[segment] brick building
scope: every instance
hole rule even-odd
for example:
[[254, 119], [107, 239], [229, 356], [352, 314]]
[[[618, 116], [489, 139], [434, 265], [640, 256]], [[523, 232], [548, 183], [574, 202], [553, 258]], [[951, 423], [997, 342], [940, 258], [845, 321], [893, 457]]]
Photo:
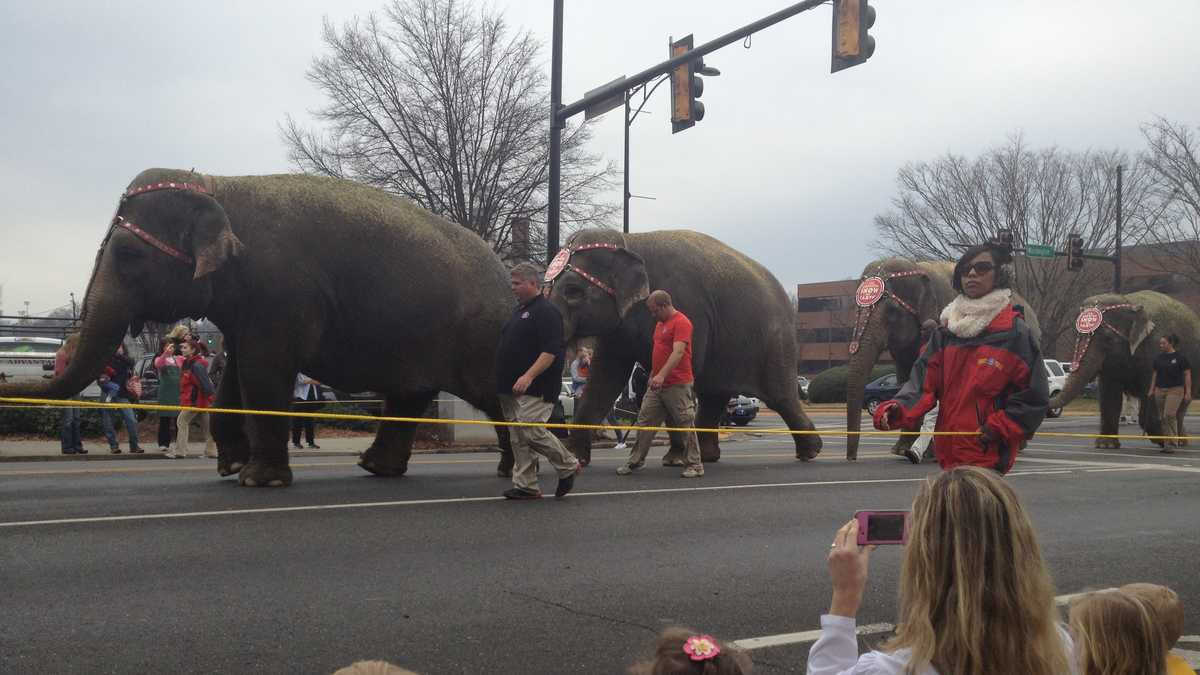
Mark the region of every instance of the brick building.
[[[851, 339], [855, 320], [854, 294], [859, 284], [857, 279], [798, 284], [797, 291], [798, 372], [804, 375], [811, 375], [832, 367], [846, 364], [848, 360], [848, 345]], [[1187, 264], [1186, 259], [1200, 261], [1200, 242], [1181, 242], [1172, 244], [1136, 246], [1124, 249], [1122, 259], [1122, 291], [1154, 290], [1173, 297], [1200, 314], [1200, 286], [1180, 272]], [[1068, 331], [1056, 349], [1047, 351], [1069, 359], [1075, 333]], [[1103, 266], [1111, 271], [1109, 263], [1088, 260], [1085, 264]], [[883, 364], [891, 361], [891, 355], [885, 350], [879, 359]], [[1092, 292], [1099, 293], [1109, 290], [1110, 286], [1102, 285]], [[1187, 271], [1191, 277], [1200, 278], [1200, 272]], [[1180, 255], [1181, 251], [1191, 251], [1190, 255]]]

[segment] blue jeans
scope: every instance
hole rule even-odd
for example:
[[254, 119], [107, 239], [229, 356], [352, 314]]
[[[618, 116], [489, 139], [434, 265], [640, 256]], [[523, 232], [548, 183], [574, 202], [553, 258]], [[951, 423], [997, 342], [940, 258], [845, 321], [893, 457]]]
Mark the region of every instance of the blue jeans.
[[63, 408], [60, 427], [61, 449], [64, 452], [77, 451], [82, 449], [81, 430], [81, 408]]
[[[137, 422], [133, 410], [129, 408], [121, 408], [117, 410], [105, 408], [101, 410], [103, 430], [109, 445], [110, 449], [118, 449], [119, 445], [112, 421], [112, 413], [118, 412], [123, 416], [131, 450], [139, 447], [138, 441]], [[128, 399], [121, 397], [110, 397], [109, 393], [104, 393], [101, 398], [102, 402], [117, 403], [131, 403]]]

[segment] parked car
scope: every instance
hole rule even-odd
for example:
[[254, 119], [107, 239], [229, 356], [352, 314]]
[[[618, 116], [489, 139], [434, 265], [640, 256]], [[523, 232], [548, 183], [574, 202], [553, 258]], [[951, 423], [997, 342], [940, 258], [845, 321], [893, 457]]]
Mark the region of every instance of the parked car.
[[[5, 336], [0, 338], [0, 382], [15, 383], [35, 383], [44, 379], [52, 379], [56, 354], [62, 344], [62, 339], [39, 337], [23, 337]], [[101, 393], [98, 386], [93, 382], [80, 393], [84, 399], [98, 400]]]
[[896, 374], [892, 373], [881, 377], [867, 384], [864, 389], [864, 408], [873, 416], [880, 403], [894, 398], [901, 388], [898, 382]]
[[757, 416], [760, 407], [758, 398], [739, 395], [730, 399], [727, 405], [726, 416], [729, 422], [741, 426], [745, 426]]
[[[1048, 386], [1051, 399], [1063, 391], [1067, 379], [1067, 375], [1060, 362], [1053, 359], [1044, 359], [1044, 364], [1048, 381]], [[1056, 418], [1062, 415], [1062, 407], [1048, 409], [1047, 414], [1047, 418]]]

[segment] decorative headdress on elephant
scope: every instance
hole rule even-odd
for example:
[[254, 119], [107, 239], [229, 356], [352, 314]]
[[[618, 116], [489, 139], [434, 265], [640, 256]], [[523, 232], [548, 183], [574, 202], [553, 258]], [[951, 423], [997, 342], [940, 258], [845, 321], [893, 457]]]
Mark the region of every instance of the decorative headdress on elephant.
[[591, 287], [590, 292], [598, 292], [610, 295], [615, 303], [618, 315], [623, 319], [635, 304], [645, 300], [649, 294], [648, 278], [643, 258], [628, 249], [623, 234], [612, 230], [595, 229], [577, 232], [559, 252], [547, 270], [546, 281], [553, 284], [568, 275], [573, 274], [585, 280]]
[[1081, 309], [1076, 321], [1077, 338], [1072, 362], [1078, 366], [1097, 331], [1104, 330], [1127, 342], [1131, 356], [1155, 330], [1155, 324], [1143, 305], [1129, 302], [1125, 297], [1113, 294], [1092, 297]]

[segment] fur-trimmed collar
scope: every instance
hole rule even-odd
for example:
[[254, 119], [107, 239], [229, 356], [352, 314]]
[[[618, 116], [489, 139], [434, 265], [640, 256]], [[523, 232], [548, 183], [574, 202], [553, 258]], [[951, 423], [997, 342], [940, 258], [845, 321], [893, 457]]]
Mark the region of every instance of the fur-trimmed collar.
[[963, 294], [958, 295], [941, 313], [941, 322], [951, 333], [960, 338], [973, 338], [981, 334], [991, 323], [1011, 302], [1012, 293], [1011, 289], [996, 289], [981, 298], [971, 299]]

